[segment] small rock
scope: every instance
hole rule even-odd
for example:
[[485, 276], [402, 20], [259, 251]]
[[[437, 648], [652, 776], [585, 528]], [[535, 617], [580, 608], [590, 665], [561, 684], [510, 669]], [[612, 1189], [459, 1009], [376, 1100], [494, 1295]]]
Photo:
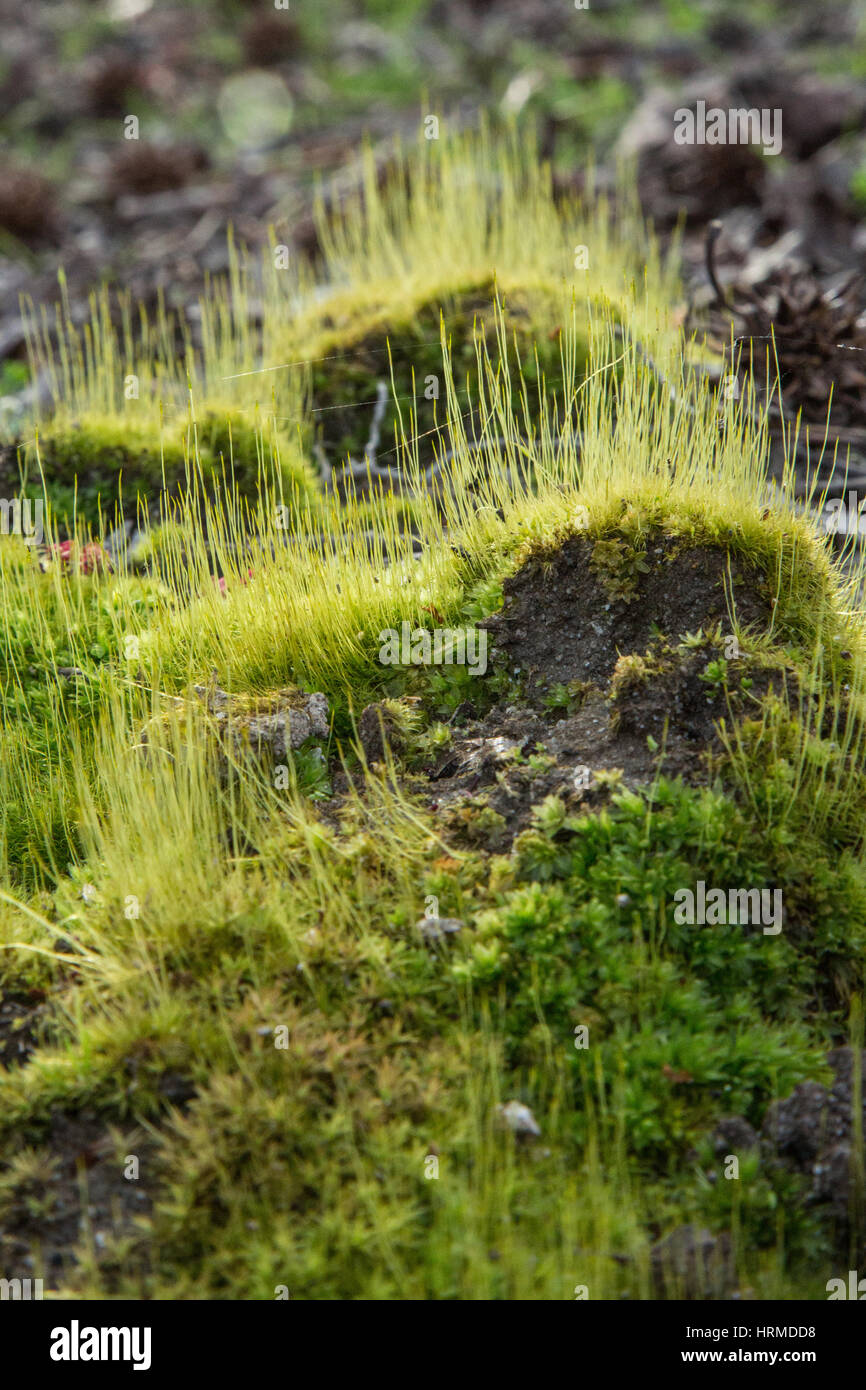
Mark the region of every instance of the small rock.
[[798, 1085], [787, 1099], [775, 1102], [769, 1108], [764, 1118], [763, 1133], [781, 1155], [792, 1158], [797, 1164], [808, 1165], [815, 1161], [824, 1139], [826, 1127], [826, 1115], [829, 1098], [826, 1088], [815, 1082], [806, 1082]]
[[434, 916], [425, 916], [416, 923], [417, 928], [426, 942], [438, 942], [444, 940], [447, 936], [455, 934], [466, 925], [462, 920], [453, 918]]
[[[776, 1161], [812, 1176], [811, 1200], [829, 1204], [839, 1219], [843, 1240], [846, 1234], [859, 1132], [853, 1123], [855, 1094], [855, 1054], [851, 1047], [841, 1047], [829, 1053], [827, 1059], [835, 1076], [829, 1088], [812, 1081], [799, 1084], [788, 1098], [772, 1103], [764, 1117], [761, 1136]], [[862, 1122], [866, 1122], [866, 1098], [861, 1098]], [[861, 1053], [861, 1067], [866, 1073], [866, 1054]]]
[[514, 739], [501, 736], [476, 739], [468, 741], [468, 752], [461, 765], [461, 772], [466, 773], [481, 770], [492, 765], [510, 762], [523, 748], [528, 739]]
[[330, 712], [326, 696], [321, 692], [313, 692], [307, 697], [305, 710], [314, 734], [323, 738], [327, 738], [330, 731]]
[[530, 1108], [517, 1100], [512, 1100], [497, 1107], [497, 1112], [508, 1128], [517, 1135], [537, 1137], [541, 1136], [541, 1130]]
[[715, 1153], [718, 1157], [758, 1149], [760, 1141], [758, 1134], [746, 1120], [739, 1116], [728, 1116], [719, 1120], [712, 1133], [711, 1137]]
[[299, 706], [285, 704], [275, 710], [254, 715], [245, 722], [230, 715], [231, 725], [236, 741], [242, 743], [247, 742], [258, 752], [269, 751], [277, 762], [283, 761], [290, 750], [296, 750], [312, 737], [327, 738], [329, 731], [329, 711], [326, 698], [320, 691], [307, 696]]
[[812, 1195], [817, 1202], [828, 1202], [835, 1208], [839, 1216], [844, 1219], [848, 1213], [850, 1205], [853, 1161], [853, 1146], [847, 1142], [839, 1142], [822, 1151], [812, 1169], [813, 1178]]

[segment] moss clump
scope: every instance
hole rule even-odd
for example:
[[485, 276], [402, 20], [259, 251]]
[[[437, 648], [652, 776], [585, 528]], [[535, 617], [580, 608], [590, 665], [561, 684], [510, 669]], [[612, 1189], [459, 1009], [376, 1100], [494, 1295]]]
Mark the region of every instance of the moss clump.
[[[512, 288], [500, 297], [503, 305], [502, 323], [497, 325], [495, 281], [486, 280], [465, 289], [421, 300], [407, 311], [385, 315], [370, 310], [322, 333], [315, 355], [330, 359], [312, 365], [313, 431], [332, 466], [349, 458], [362, 460], [369, 442], [380, 389], [387, 389], [387, 402], [378, 422], [379, 454], [388, 453], [395, 467], [400, 460], [396, 446], [402, 435], [419, 435], [419, 459], [424, 467], [451, 444], [445, 432], [436, 443], [436, 425], [443, 425], [447, 416], [446, 383], [440, 328], [449, 347], [454, 386], [468, 437], [480, 432], [477, 344], [495, 367], [501, 362], [508, 376], [517, 412], [524, 382], [530, 421], [538, 421], [541, 379], [548, 394], [562, 389], [560, 338], [567, 309], [562, 295], [549, 290]], [[577, 365], [580, 372], [588, 351], [585, 344]], [[505, 360], [497, 328], [505, 337]]]
[[45, 480], [45, 492], [56, 516], [95, 527], [101, 517], [112, 521], [121, 502], [124, 515], [135, 518], [137, 496], [145, 497], [156, 515], [160, 493], [178, 494], [197, 471], [209, 492], [215, 493], [233, 485], [240, 496], [255, 504], [262, 476], [291, 504], [297, 499], [315, 502], [317, 492], [313, 473], [288, 435], [256, 420], [255, 413], [212, 407], [193, 423], [175, 416], [162, 426], [156, 419], [145, 423], [134, 415], [94, 416], [50, 421], [35, 443], [21, 451], [26, 494], [42, 495], [41, 475]]

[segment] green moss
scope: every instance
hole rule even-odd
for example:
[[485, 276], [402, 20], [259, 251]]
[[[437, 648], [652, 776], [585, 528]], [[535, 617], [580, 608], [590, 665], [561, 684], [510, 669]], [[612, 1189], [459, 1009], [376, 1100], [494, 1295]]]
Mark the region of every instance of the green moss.
[[[419, 302], [408, 315], [384, 320], [368, 314], [321, 339], [317, 355], [331, 359], [312, 366], [313, 428], [332, 466], [349, 457], [361, 461], [368, 443], [380, 384], [386, 387], [389, 400], [380, 425], [379, 458], [386, 453], [396, 466], [399, 462], [398, 444], [402, 436], [420, 435], [419, 456], [424, 467], [451, 445], [447, 432], [435, 435], [447, 418], [446, 379], [440, 336], [440, 315], [450, 352], [454, 385], [468, 435], [481, 430], [476, 342], [482, 344], [495, 368], [502, 360], [495, 312], [496, 288], [492, 280]], [[561, 296], [547, 291], [511, 289], [504, 297], [504, 325], [507, 345], [505, 365], [518, 414], [522, 386], [525, 382], [530, 420], [538, 421], [541, 382], [548, 394], [562, 389], [560, 341], [565, 310]], [[416, 424], [409, 426], [414, 410]]]
[[643, 550], [632, 546], [620, 537], [597, 540], [593, 551], [592, 566], [600, 575], [611, 600], [629, 602], [635, 597], [639, 576], [648, 572], [649, 568]]
[[[189, 458], [196, 458], [205, 486], [214, 492], [233, 482], [240, 496], [254, 503], [262, 475], [281, 491], [285, 501], [315, 499], [316, 491], [312, 470], [301, 459], [291, 438], [237, 410], [210, 408], [193, 424], [177, 418], [161, 427], [158, 421], [144, 422], [134, 416], [86, 416], [79, 421], [63, 419], [48, 422], [35, 442], [22, 451], [26, 495], [42, 495], [40, 469], [45, 481], [45, 492], [57, 516], [96, 527], [101, 516], [112, 521], [119, 501], [126, 516], [136, 517], [136, 499], [141, 494], [154, 505], [161, 491], [176, 495], [190, 480]], [[275, 461], [274, 449], [279, 452], [279, 466]]]
[[[92, 1248], [83, 1239], [62, 1275], [62, 1296], [273, 1299], [277, 1287], [297, 1298], [563, 1298], [586, 1282], [593, 1298], [651, 1297], [647, 1250], [659, 1233], [690, 1220], [734, 1233], [741, 1285], [762, 1296], [811, 1296], [834, 1235], [822, 1214], [805, 1207], [801, 1180], [749, 1159], [739, 1184], [711, 1184], [705, 1136], [723, 1113], [760, 1121], [768, 1103], [802, 1080], [824, 1078], [827, 1045], [858, 1038], [866, 936], [865, 634], [852, 595], [802, 518], [764, 505], [757, 444], [743, 419], [723, 430], [701, 393], [649, 391], [625, 339], [616, 393], [592, 379], [580, 421], [539, 422], [541, 468], [526, 491], [500, 469], [484, 502], [462, 491], [442, 506], [393, 498], [319, 512], [312, 536], [263, 531], [249, 576], [249, 534], [221, 507], [183, 512], [152, 539], [165, 582], [53, 564], [44, 573], [19, 543], [0, 547], [3, 610], [0, 781], [3, 803], [0, 977], [4, 987], [39, 987], [52, 1024], [31, 1061], [0, 1070], [0, 1131], [11, 1176], [0, 1187], [3, 1214], [31, 1222], [32, 1247], [49, 1245], [53, 1210], [33, 1178], [51, 1164], [53, 1120], [92, 1108], [106, 1126], [135, 1119], [158, 1137], [158, 1159], [146, 1174], [153, 1215]], [[370, 635], [397, 622], [465, 626], [501, 606], [503, 577], [529, 554], [552, 558], [577, 529], [595, 546], [595, 580], [635, 612], [653, 532], [666, 538], [649, 652], [623, 658], [611, 703], [652, 696], [687, 665], [706, 721], [718, 717], [721, 742], [699, 766], [704, 785], [607, 764], [594, 771], [592, 796], [550, 789], [553, 753], [526, 749], [463, 800], [446, 797], [424, 762], [465, 735], [453, 712], [468, 698], [483, 719], [523, 697], [514, 667], [474, 678], [465, 667], [385, 673]], [[436, 374], [440, 306], [454, 317], [455, 386], [475, 370], [470, 321], [490, 308], [493, 286], [481, 274], [426, 288], [396, 315], [393, 265], [410, 265], [419, 285], [440, 182], [408, 219], [377, 220], [374, 187], [365, 196], [372, 232], [338, 244], [352, 280], [343, 302], [290, 359], [319, 357], [313, 402], [352, 407], [380, 383], [385, 338], [398, 343], [394, 373]], [[488, 266], [492, 224], [512, 272], [527, 245], [527, 284], [551, 285], [563, 231], [499, 153], [489, 185], [464, 174], [492, 167], [485, 147], [473, 164], [442, 165], [472, 192], [472, 264]], [[749, 560], [768, 620], [731, 656], [716, 630], [685, 631], [663, 611], [679, 554], [703, 544]], [[95, 438], [109, 449], [108, 483], [123, 469], [148, 492], [162, 479], [154, 430], [94, 420], [60, 428], [51, 484], [108, 487]], [[324, 690], [336, 716], [330, 740], [295, 750], [290, 785], [277, 785], [254, 724], [305, 689]], [[698, 884], [783, 891], [783, 931], [679, 920], [673, 904]], [[207, 487], [229, 443], [246, 487], [253, 487], [255, 434], [237, 404], [211, 397], [196, 419]], [[563, 303], [529, 288], [506, 296], [525, 377], [535, 342], [552, 384]], [[381, 696], [405, 746], [392, 766], [358, 769], [350, 711]], [[214, 328], [207, 381], [260, 365], [247, 338], [225, 351]], [[543, 1139], [525, 1143], [497, 1120], [511, 1098], [532, 1108]], [[370, 556], [366, 531], [412, 526], [421, 545]], [[364, 315], [351, 314], [378, 226], [389, 228]], [[225, 593], [213, 583], [201, 517], [226, 540]], [[594, 224], [608, 288], [634, 270], [604, 238], [604, 219]], [[583, 685], [553, 681], [547, 710], [580, 715]], [[432, 941], [417, 926], [431, 899], [460, 929]], [[368, 424], [335, 425], [325, 448], [363, 450]], [[239, 727], [230, 776], [220, 766], [219, 713]], [[183, 463], [184, 423], [165, 426], [172, 469]], [[517, 835], [508, 793], [511, 776], [527, 789]], [[234, 695], [219, 709], [207, 684], [215, 667]], [[520, 410], [504, 409], [497, 434], [526, 431]]]
[[[610, 811], [568, 818], [556, 806], [539, 806], [534, 828], [518, 837], [515, 886], [493, 894], [498, 904], [476, 918], [480, 942], [452, 966], [455, 975], [502, 1013], [512, 1065], [527, 1070], [543, 1066], [552, 1046], [568, 1051], [568, 1038], [581, 1027], [588, 1028], [588, 1043], [567, 1053], [573, 1073], [570, 1124], [577, 1144], [586, 1144], [595, 1122], [586, 1102], [593, 1075], [616, 1078], [617, 1122], [645, 1175], [688, 1174], [687, 1151], [724, 1114], [741, 1114], [758, 1126], [768, 1103], [801, 1081], [821, 1076], [828, 1034], [845, 1037], [849, 970], [857, 979], [865, 948], [866, 874], [849, 854], [839, 854], [833, 838], [800, 833], [790, 839], [760, 841], [749, 812], [720, 787], [700, 790], [661, 780], [651, 792], [614, 794]], [[786, 915], [784, 932], [775, 938], [739, 926], [677, 925], [673, 909], [676, 893], [697, 883], [782, 886]], [[765, 1166], [743, 1188], [752, 1249], [773, 1246], [779, 1232], [768, 1214], [784, 1202], [790, 1218], [789, 1247], [794, 1258], [813, 1257], [822, 1219], [811, 1212], [795, 1217], [797, 1179]], [[724, 1229], [730, 1205], [710, 1186], [676, 1182], [681, 1220], [695, 1213]]]

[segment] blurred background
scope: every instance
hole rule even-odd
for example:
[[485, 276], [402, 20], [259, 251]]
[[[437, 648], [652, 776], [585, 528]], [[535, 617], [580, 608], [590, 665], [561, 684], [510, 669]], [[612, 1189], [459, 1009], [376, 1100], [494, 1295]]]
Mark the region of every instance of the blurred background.
[[[866, 266], [866, 20], [863, 3], [801, 0], [581, 0], [429, 0], [276, 0], [41, 0], [0, 0], [0, 123], [0, 415], [19, 410], [30, 388], [19, 306], [22, 293], [40, 304], [56, 300], [61, 267], [74, 313], [85, 314], [88, 293], [104, 279], [151, 306], [162, 292], [169, 306], [194, 312], [209, 275], [227, 270], [227, 229], [252, 248], [266, 244], [269, 223], [282, 243], [316, 257], [313, 190], [320, 179], [326, 200], [336, 203], [357, 185], [360, 152], [367, 137], [384, 178], [398, 140], [405, 146], [424, 138], [424, 116], [438, 113], [443, 131], [476, 123], [482, 110], [493, 120], [532, 119], [560, 190], [579, 188], [589, 153], [607, 180], [621, 155], [637, 160], [642, 205], [665, 239], [681, 223], [690, 294], [711, 297], [704, 267], [706, 224], [716, 216], [725, 220], [717, 255], [719, 279], [749, 288], [783, 274], [795, 316], [804, 312], [801, 300], [845, 292], [847, 336], [832, 319], [828, 337], [858, 345], [862, 302], [856, 279]], [[673, 141], [673, 111], [700, 98], [714, 105], [781, 109], [784, 147], [776, 158], [741, 145], [681, 146]], [[858, 358], [850, 390], [852, 423], [863, 387]]]

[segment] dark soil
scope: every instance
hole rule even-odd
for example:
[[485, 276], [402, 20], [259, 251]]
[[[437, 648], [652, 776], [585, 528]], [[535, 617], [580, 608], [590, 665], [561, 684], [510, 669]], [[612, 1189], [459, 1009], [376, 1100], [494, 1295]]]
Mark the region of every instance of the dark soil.
[[[75, 1251], [83, 1239], [89, 1239], [98, 1261], [112, 1257], [112, 1246], [135, 1235], [136, 1219], [149, 1216], [153, 1203], [153, 1144], [141, 1131], [121, 1136], [118, 1148], [103, 1119], [89, 1111], [73, 1116], [54, 1112], [39, 1145], [41, 1178], [27, 1180], [26, 1191], [17, 1190], [13, 1216], [0, 1219], [0, 1264], [6, 1278], [43, 1278], [45, 1289], [56, 1289], [67, 1284], [76, 1261]], [[133, 1180], [123, 1175], [127, 1155], [138, 1156], [140, 1178]]]
[[24, 1064], [39, 1042], [46, 1011], [41, 991], [35, 990], [28, 995], [22, 994], [0, 996], [0, 1066], [7, 1068]]
[[[494, 635], [494, 657], [523, 682], [520, 702], [492, 709], [484, 718], [465, 721], [429, 773], [433, 806], [464, 839], [504, 852], [529, 821], [533, 808], [550, 795], [560, 797], [567, 809], [596, 808], [609, 797], [609, 775], [618, 770], [626, 787], [649, 783], [660, 772], [696, 784], [709, 780], [711, 755], [723, 752], [717, 722], [747, 712], [772, 687], [785, 694], [785, 670], [749, 668], [749, 690], [738, 685], [747, 668], [734, 659], [725, 688], [703, 679], [709, 660], [722, 650], [708, 645], [680, 650], [678, 640], [682, 634], [731, 629], [724, 586], [727, 577], [741, 622], [760, 628], [767, 624], [771, 612], [764, 576], [732, 559], [719, 547], [684, 547], [667, 537], [652, 541], [646, 551], [647, 571], [639, 573], [631, 599], [612, 599], [593, 563], [595, 547], [586, 537], [568, 539], [554, 556], [534, 556], [505, 583], [503, 611], [482, 624]], [[550, 708], [551, 695], [565, 687], [566, 717]], [[553, 760], [541, 766], [531, 755]]]
[[[866, 1074], [866, 1050], [860, 1054], [859, 1117], [855, 1081], [856, 1054], [850, 1046], [831, 1051], [827, 1060], [835, 1075], [829, 1087], [810, 1081], [798, 1085], [790, 1096], [773, 1104], [764, 1118], [762, 1136], [766, 1148], [784, 1165], [812, 1177], [810, 1200], [819, 1204], [828, 1204], [841, 1223], [841, 1235], [845, 1235], [859, 1203], [860, 1223], [866, 1215], [864, 1176], [863, 1134], [866, 1129], [866, 1102], [863, 1079]], [[859, 1143], [859, 1178], [857, 1160]]]
[[589, 540], [578, 537], [567, 541], [554, 557], [537, 556], [505, 582], [503, 610], [483, 624], [493, 633], [497, 649], [504, 653], [510, 665], [526, 675], [531, 695], [543, 693], [555, 682], [586, 681], [604, 685], [612, 675], [620, 654], [643, 652], [658, 633], [672, 640], [701, 628], [706, 632], [717, 624], [730, 631], [730, 617], [725, 589], [730, 564], [730, 588], [740, 625], [766, 627], [771, 612], [765, 577], [717, 547], [686, 548], [667, 538], [652, 540], [642, 554], [647, 573], [637, 572], [635, 594], [627, 599], [611, 597], [629, 578], [619, 581], [614, 573], [610, 586], [600, 581], [598, 570], [599, 553]]

